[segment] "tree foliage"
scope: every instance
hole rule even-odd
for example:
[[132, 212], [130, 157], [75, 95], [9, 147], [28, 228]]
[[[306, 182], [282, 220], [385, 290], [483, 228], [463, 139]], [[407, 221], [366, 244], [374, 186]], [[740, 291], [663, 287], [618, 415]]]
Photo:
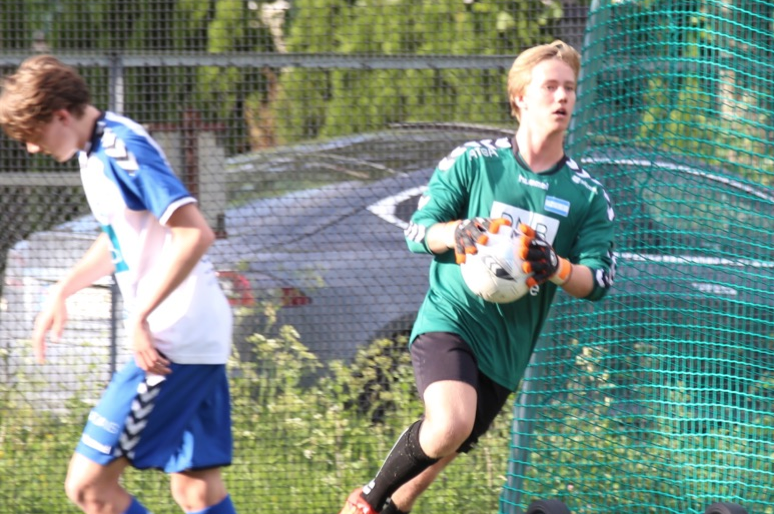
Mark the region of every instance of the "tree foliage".
[[[43, 34], [48, 49], [54, 52], [89, 52], [115, 56], [118, 67], [122, 56], [164, 53], [215, 55], [288, 52], [351, 55], [356, 64], [358, 56], [384, 57], [442, 55], [471, 58], [477, 55], [516, 55], [522, 48], [552, 39], [551, 24], [562, 16], [561, 3], [549, 0], [500, 0], [493, 2], [450, 0], [298, 0], [283, 6], [281, 2], [230, 0], [173, 0], [103, 1], [13, 0], [0, 22], [16, 30], [1, 35], [4, 48], [29, 48], [33, 34]], [[320, 69], [296, 67], [274, 69], [258, 64], [253, 68], [229, 66], [144, 66], [125, 69], [124, 111], [145, 123], [179, 123], [185, 111], [196, 111], [201, 120], [220, 123], [228, 130], [225, 139], [232, 153], [310, 138], [329, 137], [381, 128], [393, 122], [418, 121], [510, 122], [504, 85], [507, 70], [449, 69], [396, 69], [362, 66]], [[109, 70], [89, 72], [96, 89], [108, 91]]]
[[[249, 339], [254, 348], [248, 361], [235, 353], [229, 365], [231, 381], [234, 462], [224, 473], [238, 511], [268, 514], [292, 512], [336, 512], [352, 487], [373, 475], [401, 431], [421, 413], [404, 340], [398, 341], [380, 340], [361, 350], [351, 363], [336, 361], [327, 363], [326, 371], [321, 375], [322, 362], [301, 343], [294, 328], [285, 326], [273, 331], [274, 335], [253, 334]], [[19, 394], [29, 394], [34, 387], [29, 378], [18, 376], [15, 387], [0, 387], [0, 489], [3, 507], [11, 507], [16, 514], [47, 512], [78, 512], [65, 497], [63, 486], [67, 464], [91, 406], [75, 399], [59, 415], [30, 408]], [[497, 496], [502, 483], [501, 469], [507, 454], [506, 438], [508, 423], [507, 412], [474, 455], [460, 458], [462, 468], [450, 472], [448, 481], [434, 498], [423, 499], [423, 504], [447, 506], [463, 513], [472, 504], [478, 513], [497, 511]], [[139, 472], [129, 469], [122, 484], [158, 514], [180, 512], [171, 499], [168, 478], [156, 471]], [[34, 461], [35, 472], [28, 466]]]
[[[329, 137], [377, 129], [394, 122], [429, 121], [460, 121], [476, 123], [509, 123], [509, 115], [505, 90], [506, 70], [430, 69], [392, 70], [362, 67], [322, 71], [286, 70], [281, 77], [279, 98], [274, 107], [280, 121], [279, 136], [281, 141], [291, 141], [313, 137]], [[356, 1], [336, 0], [300, 0], [288, 39], [289, 51], [350, 54], [354, 60], [363, 55], [397, 56], [450, 55], [461, 57], [480, 55], [515, 55], [525, 47], [552, 39], [543, 29], [538, 15], [530, 22], [524, 12], [548, 13], [546, 17], [561, 16], [561, 12], [531, 1], [476, 2], [467, 3], [456, 0], [431, 1], [385, 0]]]

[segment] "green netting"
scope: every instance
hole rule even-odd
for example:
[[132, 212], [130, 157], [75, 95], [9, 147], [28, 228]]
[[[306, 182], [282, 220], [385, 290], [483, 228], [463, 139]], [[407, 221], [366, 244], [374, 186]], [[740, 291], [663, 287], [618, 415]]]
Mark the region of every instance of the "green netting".
[[618, 2], [602, 0], [591, 6], [583, 53], [584, 62], [575, 121], [570, 135], [570, 153], [605, 184], [614, 202], [619, 223], [617, 283], [604, 303], [593, 305], [561, 296], [514, 406], [511, 450], [500, 512], [520, 512], [535, 498], [560, 498], [574, 513], [698, 513], [714, 502], [735, 502], [756, 513], [774, 513], [774, 161], [771, 156], [774, 127], [774, 52], [771, 2], [658, 1]]

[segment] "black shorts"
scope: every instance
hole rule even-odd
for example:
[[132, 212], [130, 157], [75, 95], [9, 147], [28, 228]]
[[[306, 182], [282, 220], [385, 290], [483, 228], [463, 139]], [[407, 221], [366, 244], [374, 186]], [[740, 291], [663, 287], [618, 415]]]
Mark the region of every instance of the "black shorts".
[[477, 361], [470, 347], [459, 335], [445, 332], [432, 332], [419, 335], [411, 345], [410, 350], [418, 392], [422, 398], [427, 387], [432, 383], [443, 380], [454, 380], [469, 384], [476, 390], [478, 399], [473, 430], [469, 437], [457, 451], [463, 453], [468, 452], [474, 447], [478, 440], [489, 428], [496, 417], [501, 411], [511, 392], [510, 390], [492, 380], [478, 369]]

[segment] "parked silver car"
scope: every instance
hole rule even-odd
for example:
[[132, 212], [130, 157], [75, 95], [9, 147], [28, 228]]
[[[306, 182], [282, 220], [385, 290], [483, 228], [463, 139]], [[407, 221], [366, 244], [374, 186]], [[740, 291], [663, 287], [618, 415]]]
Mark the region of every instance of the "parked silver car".
[[[511, 131], [465, 126], [455, 128], [441, 125], [403, 128], [243, 156], [230, 161], [230, 192], [234, 205], [225, 211], [227, 237], [217, 241], [209, 254], [237, 311], [235, 342], [243, 357], [249, 355], [248, 335], [290, 325], [298, 331], [301, 341], [322, 360], [351, 358], [356, 350], [378, 338], [408, 333], [426, 291], [430, 256], [409, 253], [402, 235], [438, 160], [462, 141], [508, 137]], [[672, 321], [676, 332], [700, 320], [719, 317], [759, 356], [753, 335], [774, 323], [774, 299], [752, 283], [774, 290], [774, 263], [759, 251], [764, 237], [771, 248], [772, 232], [760, 228], [770, 221], [774, 197], [769, 190], [744, 183], [699, 163], [627, 147], [591, 148], [585, 152], [581, 164], [608, 186], [622, 230], [618, 245], [621, 277], [604, 305], [615, 306], [610, 315], [638, 316], [643, 337]], [[97, 233], [97, 225], [87, 217], [29, 237], [11, 250], [8, 261], [0, 337], [2, 347], [19, 354], [45, 291], [78, 257]], [[110, 341], [121, 341], [121, 307], [107, 281], [75, 296], [73, 317], [62, 346], [52, 347], [50, 375], [57, 375], [66, 390], [75, 364], [105, 371], [129, 355]], [[262, 306], [266, 301], [278, 307], [276, 325], [268, 327]], [[569, 334], [585, 329], [578, 326], [554, 327]], [[744, 316], [731, 316], [742, 304], [751, 310]], [[715, 211], [722, 206], [733, 206], [721, 215]], [[648, 320], [660, 316], [657, 326]], [[561, 301], [554, 311], [561, 313]]]
[[[418, 127], [351, 136], [242, 155], [229, 159], [225, 171], [230, 207], [224, 212], [226, 236], [216, 241], [209, 253], [236, 313], [235, 342], [243, 357], [249, 356], [248, 335], [288, 324], [295, 327], [306, 345], [323, 359], [352, 357], [354, 349], [379, 337], [404, 332], [411, 323], [426, 286], [428, 257], [407, 253], [401, 229], [368, 209], [396, 191], [416, 186], [428, 178], [436, 162], [461, 141], [479, 138], [490, 129], [463, 127]], [[35, 391], [24, 391], [26, 397], [40, 396], [56, 408], [79, 390], [82, 397], [92, 397], [113, 370], [131, 356], [122, 343], [124, 313], [121, 299], [110, 279], [105, 279], [69, 298], [70, 319], [61, 342], [49, 345], [46, 366], [35, 365], [29, 342], [35, 316], [40, 310], [48, 289], [78, 260], [100, 231], [91, 215], [31, 235], [8, 252], [0, 316], [0, 366], [0, 384], [29, 388], [29, 381], [15, 380], [21, 375], [40, 379]], [[278, 323], [270, 328], [263, 313], [266, 303], [278, 308]]]

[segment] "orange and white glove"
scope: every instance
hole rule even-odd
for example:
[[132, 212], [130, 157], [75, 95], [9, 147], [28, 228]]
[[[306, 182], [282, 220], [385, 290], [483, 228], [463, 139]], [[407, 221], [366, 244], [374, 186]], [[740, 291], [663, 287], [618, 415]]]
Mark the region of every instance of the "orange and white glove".
[[569, 260], [557, 255], [553, 248], [542, 235], [538, 233], [531, 227], [523, 223], [519, 225], [519, 229], [523, 234], [518, 242], [517, 255], [524, 260], [523, 267], [524, 272], [533, 274], [527, 280], [527, 284], [531, 287], [542, 284], [549, 281], [560, 286], [569, 280], [572, 273], [572, 265]]
[[473, 254], [477, 253], [476, 244], [486, 244], [488, 240], [487, 232], [492, 233], [497, 233], [500, 227], [504, 225], [511, 226], [511, 221], [504, 218], [489, 218], [478, 217], [471, 219], [459, 220], [448, 223], [456, 225], [454, 232], [454, 247], [456, 263], [460, 264], [464, 263], [467, 254]]

